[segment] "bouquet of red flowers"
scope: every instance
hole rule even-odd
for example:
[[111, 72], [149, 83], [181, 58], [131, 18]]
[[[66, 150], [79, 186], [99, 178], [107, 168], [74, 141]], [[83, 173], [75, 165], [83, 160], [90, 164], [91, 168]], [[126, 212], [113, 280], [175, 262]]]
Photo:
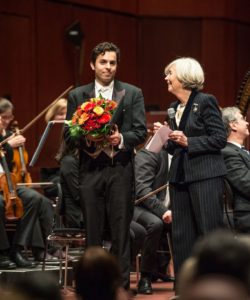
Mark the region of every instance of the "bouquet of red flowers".
[[100, 97], [98, 98], [92, 98], [88, 100], [78, 107], [71, 120], [66, 122], [70, 128], [70, 132], [72, 136], [86, 136], [90, 140], [102, 140], [106, 135], [110, 133], [110, 121], [115, 110], [118, 104], [115, 101], [106, 99]]

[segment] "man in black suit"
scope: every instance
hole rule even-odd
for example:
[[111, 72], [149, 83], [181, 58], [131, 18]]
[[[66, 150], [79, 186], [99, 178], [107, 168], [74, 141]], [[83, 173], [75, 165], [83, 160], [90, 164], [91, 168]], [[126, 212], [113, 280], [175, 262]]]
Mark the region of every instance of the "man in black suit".
[[[12, 242], [11, 250], [9, 253], [9, 244], [5, 230], [4, 221], [4, 212], [5, 210], [3, 200], [0, 196], [0, 214], [2, 217], [0, 223], [0, 238], [1, 242], [0, 249], [0, 268], [13, 268], [14, 266], [25, 268], [35, 267], [36, 265], [33, 261], [27, 260], [22, 254], [22, 249], [25, 247], [32, 246], [32, 248], [35, 260], [43, 260], [44, 240], [48, 236], [52, 229], [54, 213], [50, 200], [31, 188], [23, 187], [17, 187], [16, 192], [17, 196], [21, 199], [24, 209], [24, 213], [19, 222]], [[11, 102], [4, 98], [0, 98], [0, 142], [11, 136], [11, 132], [7, 129], [13, 117], [13, 106]], [[13, 160], [13, 148], [18, 151], [18, 147], [24, 145], [26, 139], [21, 135], [16, 135], [8, 140], [8, 142], [4, 144], [5, 155], [9, 170], [11, 172], [15, 163]], [[3, 172], [2, 167], [2, 160], [0, 160], [0, 173]], [[15, 263], [13, 267], [13, 262]]]
[[[90, 66], [95, 73], [95, 81], [89, 84], [77, 88], [70, 92], [69, 95], [66, 120], [70, 120], [77, 107], [92, 97], [97, 97], [101, 94], [104, 98], [116, 100], [118, 105], [113, 115], [111, 122], [116, 125], [116, 130], [111, 135], [106, 137], [108, 143], [107, 147], [98, 149], [96, 142], [87, 143], [84, 137], [80, 140], [80, 198], [81, 206], [83, 210], [87, 236], [87, 246], [102, 245], [104, 228], [106, 222], [110, 230], [112, 246], [111, 250], [118, 258], [121, 268], [123, 276], [123, 284], [125, 288], [129, 288], [130, 257], [129, 231], [133, 210], [133, 184], [134, 180], [133, 167], [133, 159], [134, 147], [144, 142], [147, 134], [145, 122], [144, 101], [142, 93], [140, 89], [134, 86], [122, 82], [115, 79], [118, 64], [120, 57], [120, 50], [112, 43], [104, 42], [99, 44], [93, 49]], [[70, 136], [70, 131], [65, 128], [65, 140], [67, 144], [71, 144], [75, 139]]]
[[[135, 206], [133, 219], [140, 224], [146, 229], [146, 236], [142, 250], [141, 261], [141, 278], [138, 285], [138, 293], [145, 294], [152, 294], [153, 290], [152, 291], [151, 281], [154, 274], [164, 280], [167, 280], [166, 272], [166, 268], [168, 257], [164, 257], [166, 261], [162, 273], [158, 275], [159, 270], [157, 268], [157, 251], [160, 246], [160, 242], [161, 238], [167, 240], [166, 232], [171, 231], [171, 213], [167, 199], [166, 188], [149, 197], [137, 206]], [[145, 149], [141, 149], [135, 156], [135, 171], [136, 193], [136, 197], [140, 198], [166, 184], [168, 180], [168, 154], [164, 148], [158, 153], [151, 152]], [[162, 236], [164, 232], [166, 236]], [[163, 250], [169, 250], [167, 248]]]
[[243, 147], [245, 139], [249, 136], [249, 130], [248, 128], [249, 124], [243, 116], [238, 107], [227, 107], [222, 110], [222, 116], [228, 135], [226, 147], [222, 151], [227, 170], [227, 174], [226, 177], [230, 184], [233, 190], [234, 210], [234, 221], [237, 231], [244, 233], [250, 233], [250, 153]]

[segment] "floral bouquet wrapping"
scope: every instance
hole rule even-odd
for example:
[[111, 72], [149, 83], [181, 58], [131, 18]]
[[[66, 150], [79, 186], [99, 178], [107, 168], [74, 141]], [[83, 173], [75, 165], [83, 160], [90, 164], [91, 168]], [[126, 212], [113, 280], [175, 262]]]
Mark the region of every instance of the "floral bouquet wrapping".
[[98, 98], [92, 98], [88, 100], [78, 107], [71, 120], [67, 121], [70, 131], [71, 136], [79, 137], [84, 135], [88, 141], [93, 141], [97, 142], [99, 141], [103, 141], [106, 135], [110, 134], [111, 126], [110, 122], [113, 114], [118, 104], [115, 101], [106, 99], [100, 97]]

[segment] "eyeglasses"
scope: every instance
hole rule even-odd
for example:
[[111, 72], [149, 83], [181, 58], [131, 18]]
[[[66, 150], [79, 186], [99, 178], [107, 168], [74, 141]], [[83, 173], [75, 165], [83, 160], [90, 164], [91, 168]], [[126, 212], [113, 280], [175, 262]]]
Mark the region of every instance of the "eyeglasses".
[[12, 121], [14, 119], [14, 115], [10, 114], [12, 115], [2, 115], [0, 114], [2, 120], [8, 121]]

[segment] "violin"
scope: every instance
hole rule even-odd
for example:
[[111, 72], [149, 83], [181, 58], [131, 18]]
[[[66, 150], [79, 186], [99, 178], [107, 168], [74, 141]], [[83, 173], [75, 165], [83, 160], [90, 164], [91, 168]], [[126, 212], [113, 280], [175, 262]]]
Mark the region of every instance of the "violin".
[[23, 205], [21, 199], [17, 196], [16, 191], [16, 180], [14, 174], [11, 174], [9, 170], [8, 166], [4, 152], [2, 148], [0, 148], [0, 153], [2, 166], [5, 173], [1, 174], [0, 177], [0, 190], [2, 191], [4, 200], [5, 208], [5, 216], [7, 220], [14, 221], [20, 219], [23, 215]]
[[[31, 183], [32, 181], [30, 173], [27, 171], [27, 167], [26, 166], [28, 162], [28, 154], [24, 146], [23, 145], [13, 149], [13, 160], [14, 164], [13, 169], [13, 173], [15, 176], [17, 182], [20, 183]], [[10, 126], [11, 131], [17, 135], [20, 134], [20, 130], [19, 130], [17, 121], [13, 121]]]

